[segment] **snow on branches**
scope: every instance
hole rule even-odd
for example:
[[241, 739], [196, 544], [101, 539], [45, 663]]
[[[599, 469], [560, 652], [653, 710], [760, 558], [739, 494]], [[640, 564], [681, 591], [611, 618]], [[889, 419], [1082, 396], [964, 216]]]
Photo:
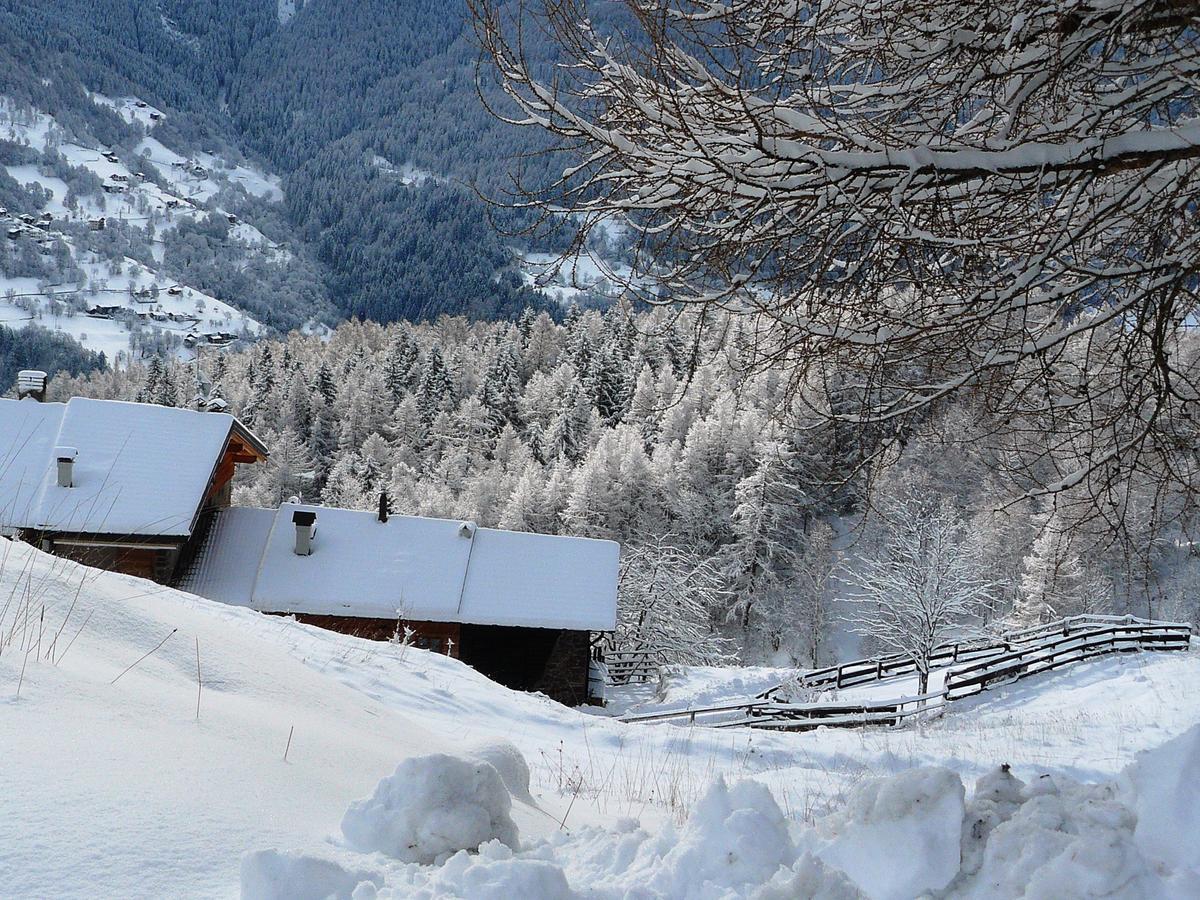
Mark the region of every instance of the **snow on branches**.
[[850, 606], [849, 617], [853, 630], [890, 652], [900, 653], [914, 662], [919, 676], [919, 693], [927, 693], [932, 650], [952, 636], [976, 633], [994, 601], [999, 585], [980, 565], [979, 556], [961, 517], [948, 502], [932, 504], [908, 498], [887, 511], [890, 519], [880, 547], [847, 569], [844, 578], [849, 588], [845, 600]]
[[[643, 237], [631, 287], [647, 298], [737, 310], [755, 322], [757, 366], [787, 370], [797, 381], [837, 363], [853, 380], [860, 403], [832, 414], [850, 423], [879, 425], [900, 441], [911, 423], [956, 391], [977, 393], [998, 416], [998, 435], [1020, 452], [1030, 432], [1052, 436], [1025, 462], [1034, 495], [1085, 486], [1101, 506], [1117, 474], [1139, 469], [1190, 486], [1196, 478], [1197, 352], [1193, 341], [1200, 255], [1195, 197], [1200, 194], [1200, 121], [1197, 117], [1200, 19], [1194, 4], [1165, 0], [961, 2], [957, 0], [631, 0], [596, 20], [584, 0], [540, 0], [514, 14], [495, 0], [473, 0], [478, 34], [511, 103], [503, 113], [519, 124], [550, 132], [575, 161], [555, 184], [527, 186], [519, 203], [576, 214], [582, 233], [617, 215]], [[521, 30], [540, 26], [556, 36], [562, 56], [551, 72], [522, 56]]]

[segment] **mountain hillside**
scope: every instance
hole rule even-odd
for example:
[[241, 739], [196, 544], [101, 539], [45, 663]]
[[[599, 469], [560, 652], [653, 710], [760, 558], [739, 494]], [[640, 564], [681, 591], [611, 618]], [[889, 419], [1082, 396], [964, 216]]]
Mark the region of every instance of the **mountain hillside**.
[[[223, 284], [231, 303], [268, 327], [289, 328], [330, 312], [382, 320], [431, 318], [443, 312], [481, 317], [510, 316], [545, 301], [517, 269], [517, 250], [504, 235], [529, 224], [511, 212], [493, 210], [476, 192], [499, 198], [510, 188], [514, 169], [542, 178], [552, 162], [532, 156], [534, 137], [496, 121], [477, 96], [476, 53], [465, 0], [450, 3], [323, 0], [285, 4], [255, 0], [148, 0], [87, 4], [71, 1], [48, 8], [18, 1], [0, 12], [0, 99], [50, 118], [76, 141], [107, 149], [122, 145], [140, 155], [143, 129], [172, 153], [200, 162], [205, 155], [277, 174], [279, 191], [268, 197], [247, 189], [282, 238], [303, 244], [305, 264], [272, 303], [255, 296], [252, 284]], [[152, 121], [135, 121], [95, 97], [136, 99], [160, 114]], [[20, 212], [41, 212], [35, 197]], [[501, 102], [497, 93], [485, 85], [491, 101]], [[237, 213], [253, 222], [249, 207]], [[266, 279], [278, 290], [281, 278]]]

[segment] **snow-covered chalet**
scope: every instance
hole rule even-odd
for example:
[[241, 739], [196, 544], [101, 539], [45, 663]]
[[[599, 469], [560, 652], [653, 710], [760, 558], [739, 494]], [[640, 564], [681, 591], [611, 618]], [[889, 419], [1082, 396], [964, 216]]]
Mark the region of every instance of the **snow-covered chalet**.
[[287, 503], [278, 509], [232, 508], [220, 511], [182, 587], [201, 596], [265, 612], [294, 615], [299, 621], [366, 638], [384, 640], [400, 635], [418, 646], [456, 656], [493, 680], [516, 689], [542, 692], [563, 703], [576, 704], [587, 701], [591, 635], [615, 629], [619, 547], [615, 542], [483, 528], [472, 522], [388, 515], [384, 503], [378, 513]]
[[455, 656], [496, 681], [516, 689], [540, 691], [566, 704], [586, 702], [592, 635], [615, 629], [619, 546], [613, 542], [482, 528], [471, 522], [390, 515], [384, 502], [377, 513], [289, 503], [277, 509], [230, 507], [231, 485], [236, 465], [264, 461], [268, 451], [250, 430], [229, 414], [75, 397], [64, 403], [39, 402], [45, 376], [41, 380], [20, 400], [0, 399], [0, 535], [18, 536], [51, 552], [97, 567], [144, 577], [216, 600], [370, 639], [406, 638], [415, 645]]
[[256, 436], [230, 415], [143, 404], [72, 397], [67, 403], [37, 401], [44, 386], [44, 373], [21, 373], [30, 384], [28, 397], [18, 400], [0, 399], [0, 533], [18, 536], [50, 552], [93, 566], [172, 584], [186, 570], [215, 511], [229, 505], [235, 466], [264, 460], [268, 452]]

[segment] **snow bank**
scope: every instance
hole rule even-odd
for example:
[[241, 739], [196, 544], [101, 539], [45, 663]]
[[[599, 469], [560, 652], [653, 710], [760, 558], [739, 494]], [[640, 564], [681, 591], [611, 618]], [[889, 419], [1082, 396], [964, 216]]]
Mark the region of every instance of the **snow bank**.
[[518, 847], [518, 829], [511, 817], [511, 797], [499, 772], [492, 764], [479, 760], [466, 760], [442, 753], [404, 760], [392, 775], [381, 779], [371, 797], [352, 803], [340, 825], [348, 847], [365, 852], [379, 852], [398, 861], [428, 864], [442, 861], [460, 850], [475, 849], [485, 842], [496, 840], [510, 847]]
[[[1138, 849], [1149, 858], [1168, 867], [1200, 873], [1200, 725], [1156, 749], [1142, 753], [1125, 774], [1123, 787], [1137, 818], [1134, 836]], [[1200, 884], [1195, 894], [1200, 897]]]
[[864, 782], [852, 791], [844, 806], [810, 829], [788, 822], [767, 786], [748, 779], [730, 786], [718, 777], [679, 829], [668, 824], [655, 834], [628, 819], [609, 827], [564, 830], [517, 849], [516, 834], [481, 836], [507, 829], [508, 791], [497, 767], [477, 757], [494, 757], [519, 789], [527, 772], [520, 754], [510, 745], [480, 749], [473, 760], [436, 755], [408, 761], [380, 784], [373, 798], [352, 805], [342, 826], [350, 845], [387, 855], [382, 881], [366, 865], [356, 866], [270, 851], [251, 855], [243, 862], [243, 896], [255, 900], [325, 893], [357, 900], [392, 900], [400, 897], [546, 900], [642, 898], [668, 900], [788, 900], [799, 897], [827, 900], [897, 900], [919, 896], [997, 900], [1010, 897], [1049, 898], [1117, 897], [1141, 900], [1200, 896], [1200, 842], [1196, 841], [1200, 784], [1200, 730], [1199, 726], [1161, 748], [1142, 755], [1117, 782], [1081, 785], [1064, 776], [1041, 775], [1026, 784], [1003, 765], [978, 779], [969, 802], [957, 772], [935, 766]]
[[943, 768], [916, 769], [893, 777], [868, 781], [854, 790], [845, 808], [827, 820], [824, 827], [830, 841], [818, 853], [823, 861], [845, 871], [870, 896], [884, 900], [901, 900], [944, 888], [959, 872], [962, 823], [964, 815], [964, 789], [958, 774]]
[[335, 861], [299, 853], [265, 850], [245, 855], [241, 865], [241, 896], [247, 900], [326, 900], [331, 897], [337, 900], [348, 900], [361, 885], [360, 895], [368, 885], [378, 887], [383, 881], [379, 874], [363, 870], [349, 870]]

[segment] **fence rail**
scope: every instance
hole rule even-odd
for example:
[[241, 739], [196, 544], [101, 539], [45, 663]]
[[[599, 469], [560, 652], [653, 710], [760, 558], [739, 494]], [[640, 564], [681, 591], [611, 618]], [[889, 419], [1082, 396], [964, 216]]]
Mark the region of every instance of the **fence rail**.
[[[1003, 635], [1000, 642], [945, 646], [936, 658], [948, 661], [943, 689], [921, 695], [855, 703], [831, 702], [788, 703], [774, 697], [784, 685], [742, 702], [621, 717], [624, 722], [700, 725], [722, 728], [746, 727], [801, 731], [822, 727], [859, 727], [867, 725], [894, 725], [992, 687], [1110, 653], [1155, 650], [1186, 650], [1190, 645], [1192, 625], [1128, 617], [1082, 616]], [[915, 664], [899, 665], [897, 657], [880, 657], [807, 673], [789, 683], [828, 688], [861, 684], [915, 671]]]

